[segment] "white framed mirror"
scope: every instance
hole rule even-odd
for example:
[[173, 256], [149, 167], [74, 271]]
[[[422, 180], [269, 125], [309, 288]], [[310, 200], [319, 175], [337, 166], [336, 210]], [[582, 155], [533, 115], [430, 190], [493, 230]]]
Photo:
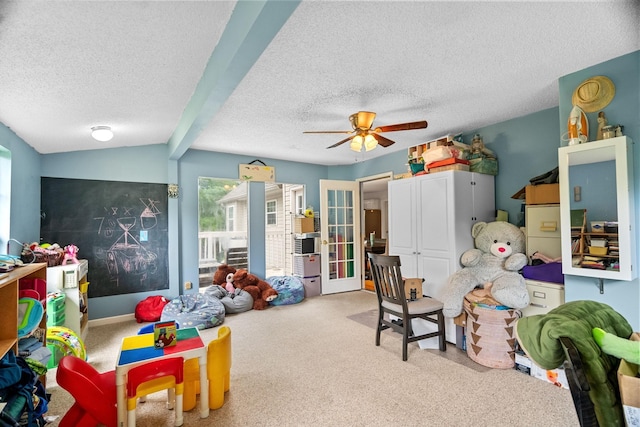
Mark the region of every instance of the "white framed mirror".
[[635, 236], [637, 232], [634, 207], [633, 154], [633, 141], [625, 136], [563, 147], [558, 149], [560, 193], [562, 260], [564, 274], [615, 280], [634, 280], [638, 275]]

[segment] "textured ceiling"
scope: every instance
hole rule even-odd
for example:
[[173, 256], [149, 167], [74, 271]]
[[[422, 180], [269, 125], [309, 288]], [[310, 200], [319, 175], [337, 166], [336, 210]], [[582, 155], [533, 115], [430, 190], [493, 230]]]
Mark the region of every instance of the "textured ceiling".
[[[363, 1], [241, 2], [209, 1], [19, 1], [0, 1], [0, 121], [40, 153], [48, 153], [165, 143], [172, 158], [178, 158], [189, 148], [239, 154], [262, 159], [281, 159], [328, 165], [350, 164], [396, 151], [451, 133], [463, 132], [557, 106], [559, 77], [640, 49], [640, 5], [639, 1], [555, 2]], [[428, 120], [428, 129], [385, 133], [396, 145], [356, 154], [346, 145], [325, 149], [346, 135], [302, 135], [304, 130], [351, 130], [348, 116], [362, 109], [378, 113], [373, 126]], [[108, 143], [98, 143], [89, 136], [91, 126], [110, 125], [116, 136]]]

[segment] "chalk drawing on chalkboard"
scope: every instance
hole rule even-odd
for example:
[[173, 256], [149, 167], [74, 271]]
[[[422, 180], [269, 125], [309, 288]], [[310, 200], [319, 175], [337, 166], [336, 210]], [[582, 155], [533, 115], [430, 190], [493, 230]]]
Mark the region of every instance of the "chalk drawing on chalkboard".
[[157, 270], [157, 254], [143, 247], [130, 231], [136, 224], [137, 221], [135, 217], [121, 217], [116, 219], [119, 227], [123, 230], [122, 234], [107, 251], [107, 263], [111, 280], [117, 284], [119, 275], [122, 272], [127, 274], [142, 275], [141, 280], [144, 280], [149, 273], [154, 274]]
[[144, 231], [155, 227], [158, 224], [157, 215], [162, 212], [157, 208], [155, 201], [151, 199], [147, 199], [149, 203], [147, 203], [142, 199], [139, 200], [146, 206], [141, 214], [140, 213], [141, 227]]

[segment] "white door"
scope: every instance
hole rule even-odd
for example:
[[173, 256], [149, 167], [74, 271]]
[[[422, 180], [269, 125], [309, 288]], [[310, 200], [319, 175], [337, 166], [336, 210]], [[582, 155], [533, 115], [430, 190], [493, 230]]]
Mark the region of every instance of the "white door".
[[415, 178], [390, 181], [388, 185], [388, 196], [389, 204], [388, 208], [389, 222], [389, 233], [388, 237], [389, 249], [389, 255], [400, 256], [402, 274], [406, 277], [418, 277], [417, 250], [418, 242], [417, 244], [418, 233], [417, 226], [419, 222], [416, 205], [417, 201], [416, 184], [422, 178]]
[[345, 181], [320, 180], [320, 192], [321, 250], [322, 294], [328, 294], [362, 289], [361, 271], [362, 267], [360, 254], [362, 250], [362, 244], [360, 232], [360, 197], [359, 182]]

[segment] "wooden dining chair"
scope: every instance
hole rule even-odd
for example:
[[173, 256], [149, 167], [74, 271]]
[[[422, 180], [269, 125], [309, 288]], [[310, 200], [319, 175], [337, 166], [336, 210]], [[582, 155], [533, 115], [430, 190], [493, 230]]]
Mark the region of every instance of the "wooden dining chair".
[[[379, 314], [376, 331], [376, 346], [380, 345], [381, 331], [390, 328], [403, 335], [403, 362], [408, 359], [408, 343], [434, 337], [439, 337], [439, 347], [440, 351], [446, 351], [445, 330], [443, 310], [443, 303], [433, 298], [427, 297], [419, 298], [413, 301], [408, 301], [406, 295], [404, 287], [404, 281], [401, 274], [401, 265], [399, 256], [392, 256], [368, 253], [370, 261], [372, 275], [378, 300]], [[413, 334], [412, 319], [422, 319], [437, 325], [437, 331], [418, 335]], [[390, 316], [395, 316], [399, 320], [395, 321]]]

